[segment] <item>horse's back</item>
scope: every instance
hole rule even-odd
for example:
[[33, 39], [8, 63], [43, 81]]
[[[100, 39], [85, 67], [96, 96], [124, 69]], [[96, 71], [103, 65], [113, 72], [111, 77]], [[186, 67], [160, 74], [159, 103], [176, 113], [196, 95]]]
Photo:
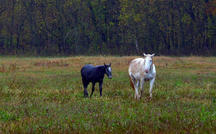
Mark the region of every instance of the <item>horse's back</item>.
[[81, 72], [84, 71], [92, 70], [94, 67], [94, 66], [90, 64], [86, 64], [88, 65], [83, 66], [81, 70]]
[[89, 72], [97, 71], [99, 68], [104, 67], [100, 65], [94, 66], [92, 64], [88, 64], [84, 66], [83, 66], [81, 70], [81, 72], [84, 71], [88, 71], [86, 72], [91, 71]]
[[145, 62], [143, 58], [137, 58], [135, 59], [130, 62], [128, 71], [129, 75], [135, 75], [140, 73], [144, 73], [144, 67], [143, 69]]
[[90, 72], [91, 72], [92, 69], [93, 71], [94, 66], [90, 64], [86, 64], [88, 65], [83, 66], [81, 70], [81, 74], [83, 78], [85, 76]]

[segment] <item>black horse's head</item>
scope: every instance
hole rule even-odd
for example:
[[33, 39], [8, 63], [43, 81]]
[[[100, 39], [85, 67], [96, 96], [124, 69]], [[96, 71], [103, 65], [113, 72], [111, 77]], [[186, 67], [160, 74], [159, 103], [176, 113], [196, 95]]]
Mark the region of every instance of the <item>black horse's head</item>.
[[108, 65], [107, 66], [104, 62], [105, 72], [109, 79], [113, 78], [112, 77], [112, 74], [111, 63]]

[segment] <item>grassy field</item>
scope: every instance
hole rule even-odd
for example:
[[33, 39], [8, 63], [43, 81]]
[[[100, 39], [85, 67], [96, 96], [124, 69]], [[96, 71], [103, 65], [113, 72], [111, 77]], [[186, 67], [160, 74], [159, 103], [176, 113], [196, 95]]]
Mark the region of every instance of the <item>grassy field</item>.
[[[144, 85], [144, 97], [138, 101], [134, 99], [134, 92], [130, 86], [127, 70], [129, 61], [136, 57], [79, 57], [57, 58], [20, 58], [0, 57], [0, 133], [73, 133], [111, 133], [115, 134], [120, 133], [188, 133], [216, 133], [216, 57], [155, 57], [154, 62], [157, 69], [157, 75], [155, 85], [153, 89], [153, 100], [147, 99], [149, 95], [148, 92], [149, 84]], [[80, 70], [83, 65], [90, 63], [96, 65], [105, 63], [112, 62], [113, 79], [109, 80], [106, 76], [103, 87], [103, 96], [99, 97], [99, 91], [97, 84], [96, 89], [92, 98], [83, 98], [83, 90], [80, 73]], [[91, 92], [91, 84], [87, 89]]]

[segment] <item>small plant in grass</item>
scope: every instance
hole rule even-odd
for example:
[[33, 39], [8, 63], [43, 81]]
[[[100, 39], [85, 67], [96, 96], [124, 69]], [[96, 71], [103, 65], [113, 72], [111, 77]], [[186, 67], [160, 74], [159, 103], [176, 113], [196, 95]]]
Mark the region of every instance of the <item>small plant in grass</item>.
[[8, 121], [17, 120], [18, 118], [14, 115], [2, 110], [0, 110], [0, 121]]

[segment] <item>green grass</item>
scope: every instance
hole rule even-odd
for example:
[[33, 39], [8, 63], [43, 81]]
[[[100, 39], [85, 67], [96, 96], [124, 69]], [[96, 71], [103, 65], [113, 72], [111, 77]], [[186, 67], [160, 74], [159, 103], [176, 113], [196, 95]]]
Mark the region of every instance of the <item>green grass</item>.
[[[216, 58], [212, 57], [207, 58], [203, 57], [156, 57], [154, 61], [156, 65], [157, 71], [156, 81], [153, 90], [153, 100], [148, 99], [148, 93], [149, 83], [144, 86], [145, 90], [144, 97], [138, 101], [134, 99], [134, 92], [130, 86], [127, 70], [129, 61], [136, 57], [79, 57], [57, 58], [15, 58], [1, 57], [0, 64], [0, 133], [91, 133], [164, 133], [216, 133]], [[87, 63], [98, 64], [102, 64], [105, 62], [112, 62], [113, 76], [112, 81], [105, 77], [103, 88], [103, 96], [99, 97], [99, 91], [97, 84], [96, 89], [92, 98], [83, 98], [83, 90], [80, 73], [80, 68]], [[87, 91], [91, 92], [91, 86], [90, 84]]]

